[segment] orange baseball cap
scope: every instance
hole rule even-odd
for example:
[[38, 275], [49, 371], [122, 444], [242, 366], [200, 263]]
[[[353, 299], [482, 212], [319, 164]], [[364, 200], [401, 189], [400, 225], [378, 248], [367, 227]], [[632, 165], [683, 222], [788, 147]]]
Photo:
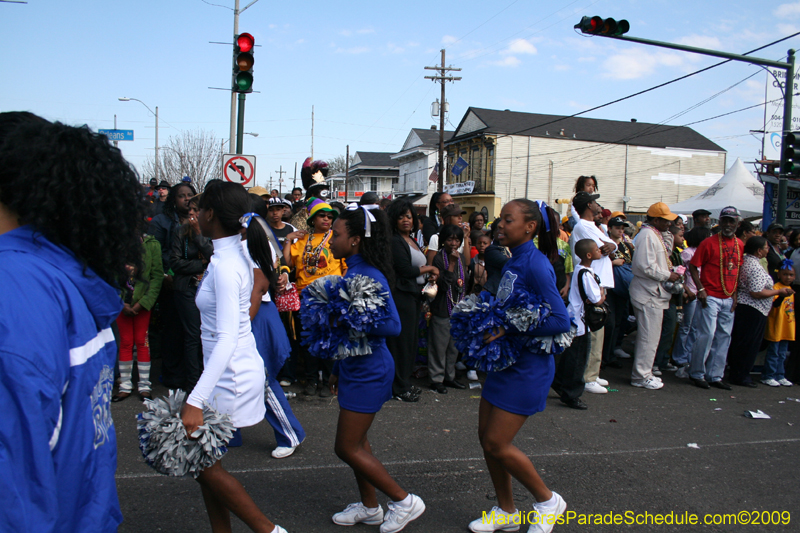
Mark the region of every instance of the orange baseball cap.
[[627, 218], [623, 211], [616, 211], [614, 212], [612, 212], [611, 217], [619, 217], [625, 220], [627, 220]]
[[670, 221], [674, 221], [679, 216], [671, 212], [669, 208], [664, 202], [658, 202], [652, 205], [651, 205], [647, 212], [647, 215], [654, 218], [663, 218]]

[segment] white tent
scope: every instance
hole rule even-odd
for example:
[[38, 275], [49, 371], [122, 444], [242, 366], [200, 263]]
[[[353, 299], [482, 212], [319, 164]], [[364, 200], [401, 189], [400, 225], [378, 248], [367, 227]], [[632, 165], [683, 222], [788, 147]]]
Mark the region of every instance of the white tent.
[[711, 218], [718, 219], [720, 210], [728, 206], [733, 206], [738, 209], [743, 218], [760, 218], [763, 212], [764, 192], [764, 187], [745, 167], [741, 160], [739, 157], [722, 177], [705, 191], [691, 198], [669, 206], [670, 210], [675, 213], [691, 215], [696, 209], [705, 209], [711, 212]]

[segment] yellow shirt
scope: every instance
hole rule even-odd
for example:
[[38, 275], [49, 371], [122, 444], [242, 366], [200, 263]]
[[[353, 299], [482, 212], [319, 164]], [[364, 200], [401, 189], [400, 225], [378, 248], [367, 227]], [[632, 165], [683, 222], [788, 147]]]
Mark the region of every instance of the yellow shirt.
[[[773, 307], [768, 316], [768, 321], [766, 330], [765, 339], [770, 342], [791, 341], [795, 341], [795, 322], [794, 295], [785, 297], [779, 307]], [[774, 290], [778, 290], [789, 287], [779, 282], [774, 285]]]
[[[313, 274], [308, 271], [304, 261], [305, 250], [307, 243], [308, 235], [291, 244], [290, 253], [292, 264], [296, 270], [296, 288], [300, 291], [317, 279], [324, 276], [331, 275], [337, 275], [342, 276], [346, 271], [346, 265], [344, 261], [335, 259], [330, 251], [329, 240], [325, 244], [320, 252], [316, 270]], [[312, 251], [322, 242], [325, 235], [324, 233], [314, 233], [312, 236]]]

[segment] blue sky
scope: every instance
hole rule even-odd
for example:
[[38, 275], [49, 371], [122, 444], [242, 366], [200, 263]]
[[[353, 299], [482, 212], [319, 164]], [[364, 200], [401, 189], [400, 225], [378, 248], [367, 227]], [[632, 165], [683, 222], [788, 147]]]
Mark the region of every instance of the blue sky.
[[[240, 29], [256, 38], [254, 88], [261, 93], [248, 94], [245, 131], [259, 133], [258, 139], [246, 136], [244, 153], [257, 155], [257, 183], [266, 186], [282, 164], [291, 185], [295, 162], [300, 163], [311, 151], [311, 107], [315, 107], [314, 158], [328, 158], [354, 151], [399, 151], [411, 127], [430, 128], [430, 103], [439, 96], [438, 85], [426, 79], [424, 67], [439, 64], [441, 47], [447, 49], [447, 63], [462, 69], [463, 80], [447, 86], [452, 130], [469, 106], [568, 116], [718, 62], [713, 58], [577, 34], [573, 27], [583, 14], [629, 19], [629, 35], [743, 53], [800, 30], [800, 2], [615, 0], [417, 1], [280, 2], [261, 0], [240, 16]], [[0, 110], [29, 110], [52, 120], [111, 129], [115, 113], [119, 129], [134, 129], [136, 141], [119, 144], [124, 154], [138, 169], [154, 148], [154, 119], [139, 102], [120, 102], [117, 97], [128, 96], [160, 109], [160, 145], [183, 130], [205, 129], [226, 140], [229, 132], [230, 93], [208, 87], [230, 87], [231, 47], [209, 41], [232, 42], [234, 0], [97, 1], [28, 0], [28, 4], [0, 3]], [[591, 113], [587, 117], [683, 125], [764, 102], [766, 72], [750, 64], [730, 63], [681, 82]], [[750, 162], [758, 157], [762, 141], [748, 132], [763, 127], [763, 107], [691, 126], [729, 151], [729, 165], [738, 157]], [[783, 59], [788, 48], [800, 48], [799, 36], [754, 54], [769, 59]], [[734, 87], [693, 110], [678, 115], [737, 83]]]

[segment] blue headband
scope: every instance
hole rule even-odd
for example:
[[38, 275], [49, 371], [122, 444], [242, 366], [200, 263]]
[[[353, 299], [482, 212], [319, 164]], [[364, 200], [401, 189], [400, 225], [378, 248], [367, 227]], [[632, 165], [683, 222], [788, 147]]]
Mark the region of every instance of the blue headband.
[[371, 237], [371, 223], [376, 221], [375, 216], [369, 211], [377, 206], [370, 205], [360, 205], [356, 203], [350, 203], [346, 208], [347, 211], [355, 211], [360, 208], [364, 211], [365, 221], [365, 237]]
[[250, 222], [251, 222], [253, 218], [258, 216], [257, 213], [251, 212], [245, 214], [239, 219], [239, 223], [241, 224], [243, 228], [249, 228]]
[[548, 212], [547, 211], [547, 205], [544, 201], [538, 200], [537, 202], [539, 206], [540, 212], [544, 222], [547, 233], [551, 231], [551, 230]]
[[782, 261], [782, 262], [780, 266], [780, 270], [793, 270], [794, 264], [792, 260], [787, 258]]

